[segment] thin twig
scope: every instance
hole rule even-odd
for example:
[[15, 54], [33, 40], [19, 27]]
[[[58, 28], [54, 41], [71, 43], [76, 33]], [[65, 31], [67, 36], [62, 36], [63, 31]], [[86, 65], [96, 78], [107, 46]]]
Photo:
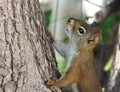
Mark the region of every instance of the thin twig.
[[103, 8], [105, 8], [103, 6], [96, 4], [88, 0], [85, 0], [88, 2], [98, 7]]

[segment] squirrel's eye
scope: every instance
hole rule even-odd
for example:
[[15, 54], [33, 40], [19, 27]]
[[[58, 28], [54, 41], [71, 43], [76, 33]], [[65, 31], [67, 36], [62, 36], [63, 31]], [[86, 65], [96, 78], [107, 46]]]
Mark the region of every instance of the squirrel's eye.
[[85, 28], [81, 27], [78, 29], [78, 34], [81, 35], [85, 34], [86, 32]]

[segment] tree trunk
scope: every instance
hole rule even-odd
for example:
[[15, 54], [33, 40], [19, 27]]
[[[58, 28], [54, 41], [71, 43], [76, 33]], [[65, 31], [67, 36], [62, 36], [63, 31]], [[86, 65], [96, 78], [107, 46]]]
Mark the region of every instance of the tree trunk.
[[107, 88], [107, 92], [120, 92], [120, 25], [119, 23], [118, 36], [118, 41], [116, 45], [115, 54], [115, 55], [112, 68], [110, 72], [110, 75]]
[[[44, 25], [42, 13], [40, 9], [39, 1], [37, 0], [0, 0], [0, 92], [51, 92], [51, 89], [47, 88], [45, 81], [54, 76], [55, 78], [56, 70], [56, 65], [53, 50], [50, 43], [50, 36], [49, 32], [45, 30]], [[61, 90], [57, 88], [53, 88], [54, 92], [61, 92]]]

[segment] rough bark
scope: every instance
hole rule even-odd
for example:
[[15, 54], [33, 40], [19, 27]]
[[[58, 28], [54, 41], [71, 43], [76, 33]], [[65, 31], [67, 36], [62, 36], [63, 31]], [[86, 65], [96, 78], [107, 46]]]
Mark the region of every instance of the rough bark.
[[[45, 81], [51, 77], [53, 76], [56, 77], [54, 72], [53, 67], [56, 72], [56, 67], [55, 60], [53, 56], [54, 54], [49, 41], [50, 37], [49, 33], [45, 30], [42, 13], [40, 9], [39, 1], [37, 0], [0, 0], [0, 92], [51, 92], [51, 89], [47, 88], [46, 84], [45, 86]], [[56, 88], [53, 88], [54, 92], [60, 92], [60, 89]]]
[[110, 72], [110, 75], [107, 88], [107, 92], [120, 92], [120, 25], [119, 23], [118, 37], [118, 43], [116, 44], [115, 53], [113, 64], [112, 68]]

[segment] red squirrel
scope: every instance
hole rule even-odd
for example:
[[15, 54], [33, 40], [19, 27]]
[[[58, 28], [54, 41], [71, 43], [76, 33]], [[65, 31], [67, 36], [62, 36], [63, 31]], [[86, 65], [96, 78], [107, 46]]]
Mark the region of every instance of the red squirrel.
[[47, 84], [53, 86], [61, 87], [74, 83], [79, 83], [82, 92], [102, 92], [102, 88], [99, 80], [96, 73], [94, 65], [94, 49], [97, 44], [102, 40], [102, 37], [100, 29], [91, 27], [90, 25], [79, 19], [73, 18], [69, 18], [67, 22], [67, 28], [65, 31], [68, 37], [69, 41], [67, 44], [61, 43], [63, 42], [54, 41], [53, 44], [54, 48], [63, 56], [67, 59], [67, 62], [66, 67], [64, 73], [60, 79], [54, 80], [49, 80], [48, 79]]

